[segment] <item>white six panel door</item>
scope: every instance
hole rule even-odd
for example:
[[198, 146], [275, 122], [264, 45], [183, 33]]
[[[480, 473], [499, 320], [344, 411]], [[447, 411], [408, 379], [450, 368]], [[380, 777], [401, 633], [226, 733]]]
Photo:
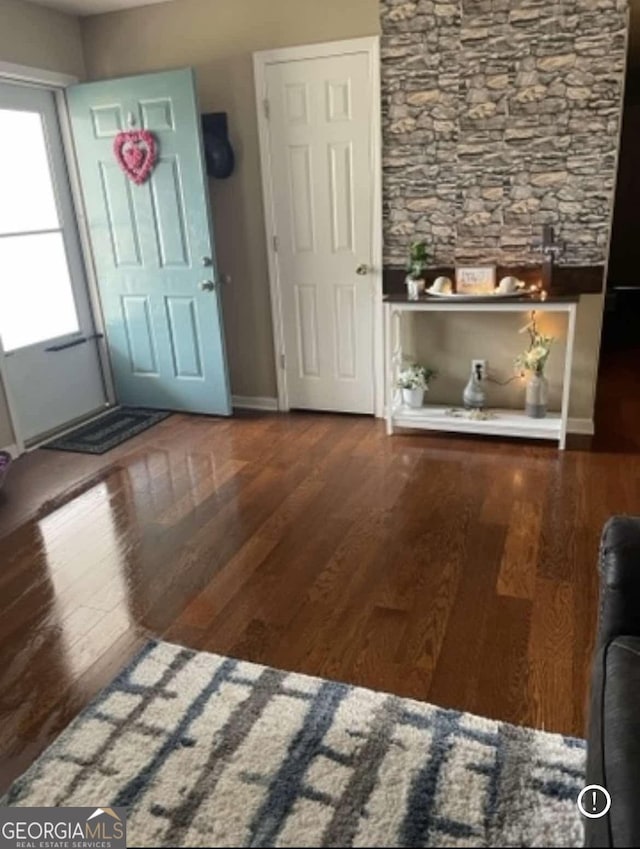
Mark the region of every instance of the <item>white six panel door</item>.
[[267, 90], [269, 109], [269, 150], [282, 315], [287, 390], [289, 407], [373, 414], [373, 295], [371, 279], [373, 196], [371, 85], [370, 56], [365, 52], [270, 64], [267, 68]]

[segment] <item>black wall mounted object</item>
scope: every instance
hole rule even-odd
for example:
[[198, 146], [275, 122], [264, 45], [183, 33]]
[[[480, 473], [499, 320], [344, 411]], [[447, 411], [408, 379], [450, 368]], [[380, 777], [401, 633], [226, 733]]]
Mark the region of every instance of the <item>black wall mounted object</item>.
[[222, 112], [202, 114], [202, 126], [206, 165], [208, 175], [217, 179], [224, 179], [229, 177], [233, 172], [235, 164], [235, 156], [228, 137], [227, 113]]

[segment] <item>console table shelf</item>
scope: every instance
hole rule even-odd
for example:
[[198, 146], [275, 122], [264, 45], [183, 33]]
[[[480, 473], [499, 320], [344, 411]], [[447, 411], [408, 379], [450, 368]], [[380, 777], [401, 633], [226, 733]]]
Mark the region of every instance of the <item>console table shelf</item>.
[[[544, 300], [531, 296], [509, 300], [490, 298], [461, 302], [424, 297], [417, 301], [412, 301], [402, 296], [390, 296], [384, 301], [385, 317], [385, 362], [387, 377], [387, 432], [391, 435], [396, 427], [550, 440], [557, 441], [560, 449], [565, 449], [569, 406], [569, 394], [573, 355], [577, 298], [563, 297]], [[451, 414], [453, 408], [440, 405], [426, 405], [420, 408], [412, 408], [399, 402], [401, 395], [396, 386], [396, 380], [403, 363], [402, 353], [401, 322], [403, 314], [414, 312], [532, 312], [563, 312], [567, 314], [568, 322], [563, 379], [561, 413], [549, 413], [544, 419], [529, 418], [523, 411], [511, 409], [490, 409], [491, 417], [486, 419], [472, 419]]]

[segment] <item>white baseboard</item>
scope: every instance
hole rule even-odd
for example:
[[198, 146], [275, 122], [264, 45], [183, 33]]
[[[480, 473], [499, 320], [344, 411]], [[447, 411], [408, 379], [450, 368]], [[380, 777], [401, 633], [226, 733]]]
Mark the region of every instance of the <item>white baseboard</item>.
[[594, 423], [593, 419], [585, 418], [569, 418], [567, 424], [567, 432], [573, 434], [587, 435], [592, 436], [595, 432]]
[[241, 409], [249, 409], [267, 411], [278, 411], [278, 399], [274, 397], [246, 396], [238, 396], [234, 395], [232, 398], [232, 406]]
[[18, 446], [14, 443], [15, 444], [10, 444], [3, 447], [0, 450], [4, 451], [10, 454], [13, 459], [16, 459], [20, 454]]
[[[238, 396], [234, 395], [232, 398], [232, 406], [241, 409], [249, 409], [267, 411], [278, 411], [278, 399], [274, 397], [246, 396]], [[568, 432], [574, 434], [587, 435], [592, 436], [595, 432], [593, 419], [587, 418], [569, 418], [567, 428]], [[382, 414], [386, 417], [386, 410], [383, 409]]]

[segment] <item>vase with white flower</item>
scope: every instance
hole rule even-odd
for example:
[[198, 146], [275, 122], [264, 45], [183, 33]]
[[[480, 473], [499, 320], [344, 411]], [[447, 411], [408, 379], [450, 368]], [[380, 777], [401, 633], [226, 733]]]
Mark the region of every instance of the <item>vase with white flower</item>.
[[515, 366], [522, 372], [528, 372], [528, 377], [525, 394], [525, 413], [532, 418], [544, 418], [547, 412], [548, 390], [548, 383], [544, 371], [554, 341], [554, 337], [539, 333], [534, 313], [530, 322], [519, 331], [529, 335], [529, 347], [515, 359]]
[[401, 389], [403, 403], [413, 408], [419, 408], [423, 406], [425, 392], [428, 391], [430, 381], [436, 374], [434, 370], [418, 364], [413, 363], [402, 370], [399, 374], [397, 380], [397, 387]]

